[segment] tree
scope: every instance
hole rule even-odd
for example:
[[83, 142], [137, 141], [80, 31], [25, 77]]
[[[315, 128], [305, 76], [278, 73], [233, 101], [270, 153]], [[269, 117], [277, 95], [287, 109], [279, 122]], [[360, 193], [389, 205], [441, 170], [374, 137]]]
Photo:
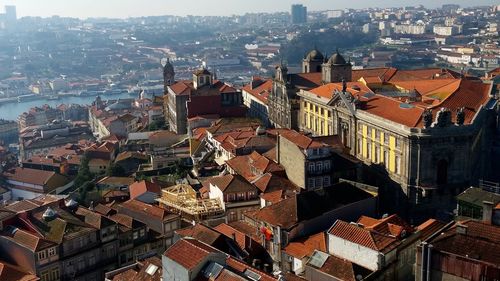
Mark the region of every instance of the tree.
[[113, 164], [110, 164], [106, 172], [106, 175], [109, 176], [118, 177], [122, 177], [126, 176], [126, 172], [124, 168], [122, 166], [115, 163], [111, 163]]
[[91, 181], [93, 180], [93, 176], [89, 168], [89, 163], [90, 159], [89, 159], [88, 155], [85, 154], [81, 160], [80, 166], [77, 175], [75, 179], [74, 184], [79, 190], [79, 195], [80, 203], [84, 201], [88, 190], [92, 189], [93, 187]]

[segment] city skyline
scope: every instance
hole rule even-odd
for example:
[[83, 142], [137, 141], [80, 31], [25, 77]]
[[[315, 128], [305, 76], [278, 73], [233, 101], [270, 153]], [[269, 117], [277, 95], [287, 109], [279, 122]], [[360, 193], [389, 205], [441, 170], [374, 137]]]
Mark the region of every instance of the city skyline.
[[[354, 8], [365, 8], [374, 7], [374, 2], [364, 0], [348, 3], [337, 1], [330, 1], [326, 3], [320, 0], [301, 1], [289, 0], [272, 3], [262, 0], [255, 0], [249, 8], [242, 0], [219, 0], [216, 6], [210, 2], [191, 0], [184, 1], [180, 6], [177, 1], [169, 0], [165, 1], [159, 0], [148, 0], [148, 5], [142, 5], [143, 3], [137, 0], [109, 0], [105, 1], [87, 0], [76, 0], [72, 1], [56, 0], [43, 1], [29, 0], [9, 0], [0, 2], [0, 6], [7, 5], [17, 5], [18, 17], [33, 16], [49, 17], [55, 15], [66, 17], [88, 18], [93, 17], [125, 18], [132, 17], [149, 16], [176, 15], [225, 16], [257, 12], [270, 12], [289, 11], [291, 4], [303, 4], [307, 6], [309, 11]], [[428, 0], [420, 1], [399, 1], [389, 0], [377, 5], [377, 7], [398, 7], [410, 5], [423, 5], [430, 8], [438, 7], [444, 4], [458, 4], [462, 6], [470, 6], [471, 2], [462, 0], [458, 1], [432, 1]], [[495, 0], [481, 0], [473, 2], [473, 6], [486, 5], [493, 5], [497, 4]]]

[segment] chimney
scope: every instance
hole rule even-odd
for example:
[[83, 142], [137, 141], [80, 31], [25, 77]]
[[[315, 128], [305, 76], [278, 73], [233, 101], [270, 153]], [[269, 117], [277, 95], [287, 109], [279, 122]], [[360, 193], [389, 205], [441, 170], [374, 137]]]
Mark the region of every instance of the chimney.
[[460, 223], [457, 223], [456, 228], [456, 233], [459, 234], [467, 235], [468, 226], [464, 225]]
[[233, 241], [237, 242], [236, 241], [236, 233], [234, 232], [233, 231], [232, 236]]
[[493, 207], [494, 203], [490, 201], [483, 201], [483, 218], [482, 218], [484, 223], [491, 224], [492, 220], [493, 211]]

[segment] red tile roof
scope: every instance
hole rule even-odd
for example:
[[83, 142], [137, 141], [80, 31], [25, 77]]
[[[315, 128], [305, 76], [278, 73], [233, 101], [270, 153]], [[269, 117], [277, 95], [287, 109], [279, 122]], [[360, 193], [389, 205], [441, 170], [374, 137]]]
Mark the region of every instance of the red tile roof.
[[294, 225], [299, 221], [296, 210], [297, 210], [297, 202], [295, 196], [288, 198], [283, 200], [279, 202], [263, 208], [257, 211], [255, 215], [256, 219], [270, 224], [276, 226], [280, 226], [284, 228], [288, 228]]
[[399, 242], [396, 238], [391, 236], [366, 229], [357, 225], [346, 222], [341, 220], [337, 220], [328, 232], [329, 234], [373, 250], [378, 251], [385, 253], [389, 252], [397, 246]]
[[195, 225], [174, 231], [181, 237], [190, 237], [200, 241], [209, 245], [212, 245], [218, 240], [222, 237], [222, 234], [202, 224], [199, 223]]
[[[471, 220], [457, 223], [443, 232], [442, 234], [432, 239], [427, 241], [434, 246], [434, 251], [441, 251], [461, 257], [477, 260], [492, 264], [496, 266], [500, 265], [500, 227], [482, 222]], [[466, 227], [465, 234], [458, 233], [457, 228], [458, 225], [463, 225]]]
[[315, 234], [308, 237], [302, 238], [295, 241], [289, 243], [283, 250], [283, 251], [289, 255], [299, 259], [303, 259], [305, 257], [311, 256], [315, 250], [319, 250], [323, 252], [327, 252], [326, 245], [326, 235], [323, 231], [319, 233]]
[[41, 279], [36, 276], [37, 275], [31, 274], [20, 267], [3, 262], [0, 261], [0, 280], [5, 281], [36, 281]]
[[321, 142], [315, 140], [303, 134], [296, 131], [290, 130], [291, 131], [287, 131], [281, 132], [280, 136], [297, 145], [299, 148], [304, 149], [317, 148], [326, 147], [327, 145]]
[[145, 193], [149, 192], [154, 193], [159, 195], [161, 192], [161, 186], [156, 183], [145, 180], [142, 181], [133, 183], [133, 184], [129, 186], [130, 198], [134, 199]]
[[180, 239], [178, 241], [165, 251], [163, 255], [175, 262], [186, 269], [191, 270], [198, 266], [202, 263], [205, 262], [209, 255], [216, 253], [221, 253], [220, 251], [210, 246], [193, 239]]
[[246, 249], [246, 234], [236, 229], [229, 225], [228, 224], [222, 223], [215, 227], [214, 229], [223, 234], [227, 237], [233, 239], [233, 234], [236, 239], [236, 243], [240, 246], [241, 249]]
[[[262, 102], [262, 103], [267, 104], [268, 97], [271, 92], [272, 88], [272, 83], [273, 85], [272, 79], [263, 79], [259, 77], [254, 77], [253, 79], [254, 81], [247, 85], [242, 88], [242, 91], [244, 91], [248, 93], [256, 98]], [[252, 89], [252, 84], [257, 85], [259, 85], [253, 88]]]
[[[65, 178], [59, 174], [58, 176], [55, 172], [26, 168], [16, 167], [13, 171], [9, 171], [4, 173], [8, 180], [21, 182], [24, 183], [28, 183], [36, 185], [44, 186], [50, 181], [54, 178]], [[62, 180], [61, 183], [65, 183]], [[61, 186], [65, 184], [61, 184]]]
[[192, 81], [188, 80], [184, 80], [186, 81], [179, 81], [176, 83], [168, 87], [176, 94], [174, 95], [190, 95], [191, 91], [192, 91], [193, 87]]
[[242, 177], [238, 175], [225, 175], [223, 176], [216, 176], [209, 179], [202, 185], [207, 186], [211, 184], [215, 186], [220, 189], [224, 193], [228, 192], [230, 193], [255, 191], [257, 189]]

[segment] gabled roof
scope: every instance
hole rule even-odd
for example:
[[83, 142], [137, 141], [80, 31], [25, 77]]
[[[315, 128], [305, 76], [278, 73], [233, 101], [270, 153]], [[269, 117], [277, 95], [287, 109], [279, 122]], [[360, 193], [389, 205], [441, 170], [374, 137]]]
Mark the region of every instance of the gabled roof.
[[223, 176], [219, 176], [213, 177], [207, 180], [204, 184], [208, 186], [207, 182], [208, 183], [213, 185], [220, 189], [224, 193], [248, 192], [254, 191], [257, 189], [242, 177], [238, 175], [225, 175]]
[[358, 224], [362, 224], [364, 228], [375, 231], [382, 234], [389, 235], [396, 237], [404, 236], [413, 232], [413, 228], [405, 221], [395, 214], [394, 214], [381, 219], [375, 219], [363, 216], [358, 219]]
[[143, 181], [133, 183], [133, 184], [129, 186], [130, 198], [134, 199], [145, 193], [149, 192], [154, 193], [160, 195], [161, 193], [161, 186], [156, 183], [145, 180], [141, 180]]
[[16, 167], [14, 170], [3, 173], [8, 180], [37, 185], [44, 186], [50, 183], [51, 187], [57, 187], [62, 186], [68, 182], [69, 182], [65, 177], [54, 172], [27, 168]]
[[355, 224], [349, 223], [341, 220], [337, 220], [328, 232], [329, 234], [351, 242], [370, 249], [381, 252], [386, 253], [390, 251], [401, 243], [395, 237], [385, 234], [380, 233], [366, 229]]
[[263, 208], [257, 211], [255, 215], [255, 218], [260, 221], [263, 221], [272, 225], [279, 226], [285, 228], [289, 228], [296, 224], [299, 220], [297, 214], [297, 204], [296, 197], [294, 196], [271, 205]]
[[285, 253], [298, 259], [303, 259], [304, 257], [311, 256], [315, 250], [319, 250], [325, 252], [327, 251], [326, 244], [326, 234], [323, 232], [321, 232], [316, 234], [290, 242], [283, 250]]
[[[465, 258], [477, 260], [497, 266], [500, 265], [500, 227], [482, 222], [470, 220], [469, 221], [459, 222], [445, 230], [441, 230], [442, 234], [426, 241], [433, 246], [434, 251], [441, 251]], [[462, 231], [458, 231], [457, 227], [466, 228]]]
[[[254, 77], [252, 82], [246, 85], [242, 88], [242, 90], [248, 93], [260, 101], [265, 104], [267, 104], [268, 98], [272, 90], [272, 86], [273, 82], [272, 79], [263, 79], [259, 77]], [[256, 87], [252, 87], [252, 85], [257, 85]]]
[[289, 131], [284, 131], [279, 135], [282, 137], [293, 143], [298, 147], [305, 150], [307, 149], [318, 148], [327, 147], [327, 145], [321, 142], [315, 140], [303, 134], [296, 131], [291, 130]]
[[199, 223], [195, 225], [174, 231], [181, 237], [188, 237], [193, 238], [200, 241], [212, 246], [224, 235], [202, 224]]
[[25, 270], [18, 266], [13, 265], [0, 261], [0, 280], [5, 281], [35, 281], [40, 280], [40, 278], [33, 274], [26, 272]]
[[198, 241], [194, 239], [190, 239], [182, 238], [165, 251], [163, 255], [170, 259], [189, 271], [200, 265], [212, 254], [223, 254], [220, 251], [208, 245]]
[[97, 229], [101, 229], [103, 228], [114, 224], [114, 222], [99, 213], [92, 210], [90, 210], [86, 208], [78, 207], [78, 208], [75, 213], [75, 214], [83, 217], [84, 222], [92, 226]]

